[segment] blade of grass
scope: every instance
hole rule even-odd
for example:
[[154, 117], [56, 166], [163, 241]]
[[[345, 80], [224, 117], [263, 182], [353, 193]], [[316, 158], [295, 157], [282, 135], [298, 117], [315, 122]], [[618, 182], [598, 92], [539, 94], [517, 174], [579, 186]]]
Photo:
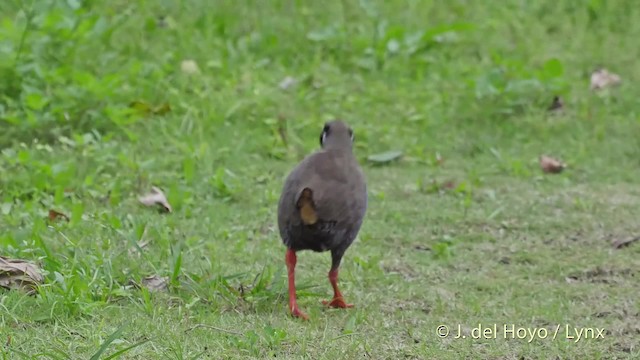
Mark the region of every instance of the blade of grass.
[[109, 356], [102, 360], [108, 360], [113, 359], [132, 349], [142, 345], [143, 344], [149, 341], [150, 341], [150, 339], [146, 339], [123, 349]]
[[90, 360], [99, 360], [101, 355], [107, 349], [109, 345], [119, 337], [126, 327], [128, 325], [123, 325], [119, 328], [108, 337], [103, 343], [96, 353], [95, 352], [93, 356], [91, 356]]
[[180, 273], [181, 269], [182, 261], [182, 254], [181, 243], [179, 243], [175, 252], [175, 257], [172, 275], [171, 276], [171, 282], [174, 286], [178, 285], [178, 277]]

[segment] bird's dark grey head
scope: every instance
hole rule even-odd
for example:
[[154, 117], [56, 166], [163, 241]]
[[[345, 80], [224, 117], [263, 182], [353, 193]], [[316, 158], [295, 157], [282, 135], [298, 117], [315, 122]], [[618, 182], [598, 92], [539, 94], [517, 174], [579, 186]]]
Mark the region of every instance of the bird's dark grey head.
[[328, 149], [332, 148], [337, 149], [351, 149], [354, 139], [354, 134], [352, 129], [344, 122], [340, 120], [334, 120], [329, 122], [325, 123], [324, 127], [320, 136], [320, 143], [323, 149]]

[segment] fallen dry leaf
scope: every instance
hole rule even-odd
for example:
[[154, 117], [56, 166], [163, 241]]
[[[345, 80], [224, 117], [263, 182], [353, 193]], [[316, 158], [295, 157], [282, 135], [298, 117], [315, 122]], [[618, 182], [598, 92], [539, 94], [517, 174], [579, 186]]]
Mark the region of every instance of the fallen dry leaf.
[[619, 249], [628, 246], [634, 242], [640, 240], [640, 236], [635, 236], [637, 237], [632, 237], [628, 238], [615, 240], [612, 244], [612, 245], [615, 249]]
[[279, 84], [280, 89], [285, 90], [287, 90], [294, 87], [298, 84], [298, 80], [290, 76], [288, 76], [284, 78]]
[[417, 244], [419, 245], [414, 245], [414, 249], [416, 250], [427, 251], [431, 251], [432, 249], [428, 246]]
[[446, 189], [453, 189], [457, 186], [455, 182], [452, 180], [448, 180], [442, 184], [441, 187], [441, 188]]
[[554, 96], [554, 97], [551, 104], [548, 109], [548, 111], [553, 112], [557, 112], [561, 111], [564, 107], [564, 103], [561, 97], [557, 96]]
[[558, 160], [545, 155], [541, 155], [539, 159], [541, 169], [546, 173], [560, 173], [566, 168], [566, 164], [564, 164]]
[[398, 159], [402, 157], [403, 155], [403, 151], [399, 150], [393, 150], [385, 152], [368, 156], [368, 160], [373, 163], [382, 164], [388, 163]]
[[600, 68], [594, 71], [591, 75], [591, 82], [590, 86], [591, 90], [598, 90], [617, 85], [622, 81], [619, 75], [610, 72], [606, 69]]
[[181, 63], [181, 71], [189, 75], [198, 74], [200, 71], [198, 64], [193, 60], [183, 60]]
[[172, 212], [172, 209], [164, 193], [157, 187], [153, 186], [150, 193], [141, 197], [139, 197], [139, 201], [144, 205], [148, 206], [152, 206], [159, 205], [164, 211], [168, 212]]
[[135, 110], [141, 114], [146, 116], [153, 115], [162, 115], [166, 114], [171, 111], [171, 107], [168, 103], [164, 103], [156, 106], [152, 106], [152, 105], [146, 102], [139, 100], [133, 100], [129, 105], [129, 107]]
[[424, 184], [420, 186], [420, 190], [427, 193], [443, 193], [447, 191], [455, 189], [457, 186], [456, 182], [452, 180], [448, 180], [443, 182], [439, 182], [432, 178], [429, 182]]
[[66, 215], [62, 213], [55, 210], [50, 209], [48, 214], [48, 218], [50, 221], [54, 221], [57, 219], [61, 218], [67, 221], [67, 222], [70, 221], [69, 217]]
[[143, 286], [151, 292], [164, 292], [168, 290], [168, 277], [160, 277], [156, 275], [152, 275], [144, 278], [141, 282]]
[[35, 265], [24, 260], [16, 259], [10, 259], [6, 257], [0, 256], [0, 286], [11, 290], [24, 289], [28, 294], [32, 295], [36, 292], [37, 285], [43, 282], [44, 278], [39, 268]]
[[578, 278], [575, 276], [567, 276], [569, 277], [565, 277], [565, 281], [568, 283], [574, 283], [578, 282]]

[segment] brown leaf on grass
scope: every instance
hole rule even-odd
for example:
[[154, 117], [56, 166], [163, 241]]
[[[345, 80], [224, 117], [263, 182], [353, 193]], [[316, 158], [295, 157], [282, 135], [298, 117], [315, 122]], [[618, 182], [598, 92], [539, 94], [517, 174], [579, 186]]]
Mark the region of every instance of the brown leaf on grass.
[[566, 164], [563, 163], [558, 160], [551, 157], [545, 155], [541, 155], [539, 159], [540, 166], [544, 173], [552, 173], [554, 174], [562, 172], [566, 168]]
[[160, 277], [156, 275], [152, 275], [142, 279], [141, 284], [151, 292], [164, 292], [168, 291], [168, 277]]
[[620, 84], [621, 80], [620, 76], [616, 74], [610, 72], [604, 68], [597, 68], [591, 75], [591, 81], [590, 86], [591, 90], [599, 90], [603, 89]]
[[435, 193], [444, 193], [451, 190], [455, 189], [457, 187], [457, 183], [453, 180], [448, 180], [443, 182], [439, 182], [432, 178], [430, 181], [420, 186], [420, 191], [430, 194]]
[[640, 240], [640, 236], [635, 236], [637, 237], [633, 237], [622, 239], [618, 239], [613, 242], [612, 245], [615, 249], [619, 249], [628, 246], [633, 243], [639, 240]]
[[52, 209], [50, 209], [48, 214], [48, 218], [50, 221], [54, 221], [58, 219], [63, 219], [69, 222], [70, 220], [68, 216], [62, 213]]
[[37, 285], [43, 282], [44, 278], [39, 268], [35, 265], [24, 260], [16, 259], [10, 259], [6, 257], [0, 256], [0, 287], [1, 287], [11, 290], [15, 290], [19, 289], [24, 290], [30, 295], [36, 294], [35, 293]]
[[578, 278], [575, 276], [568, 276], [564, 278], [567, 283], [573, 283], [578, 282]]
[[457, 186], [455, 182], [456, 181], [450, 180], [446, 180], [441, 186], [441, 188], [451, 190], [449, 189], [453, 189]]
[[560, 112], [564, 107], [564, 103], [561, 97], [559, 96], [554, 96], [554, 97], [551, 104], [548, 109], [548, 111], [553, 112]]
[[166, 212], [172, 212], [172, 209], [164, 193], [157, 187], [153, 186], [151, 192], [141, 197], [139, 197], [139, 201], [144, 205], [149, 206], [159, 206]]

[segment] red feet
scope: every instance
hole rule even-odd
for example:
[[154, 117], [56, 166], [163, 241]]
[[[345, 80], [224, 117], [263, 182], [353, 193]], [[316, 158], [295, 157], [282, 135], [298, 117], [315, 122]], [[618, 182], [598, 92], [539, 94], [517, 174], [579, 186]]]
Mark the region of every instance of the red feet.
[[310, 319], [306, 314], [299, 310], [296, 299], [295, 280], [295, 268], [297, 261], [297, 257], [295, 251], [288, 249], [285, 256], [285, 260], [287, 267], [288, 271], [289, 301], [289, 307], [291, 311], [292, 316], [306, 320]]
[[330, 301], [322, 300], [323, 305], [334, 308], [351, 308], [355, 306], [352, 304], [347, 304], [342, 297], [335, 297]]
[[[305, 320], [309, 319], [308, 315], [301, 311], [298, 307], [296, 299], [295, 278], [295, 268], [297, 261], [296, 252], [291, 249], [287, 249], [285, 257], [285, 261], [288, 272], [289, 308], [293, 317], [299, 318]], [[330, 270], [328, 277], [334, 291], [334, 295], [332, 301], [322, 301], [323, 305], [333, 308], [342, 308], [342, 309], [355, 307], [353, 306], [355, 305], [346, 303], [338, 287], [338, 268]]]
[[294, 317], [299, 318], [303, 320], [309, 320], [309, 319], [308, 315], [303, 312], [299, 310], [300, 309], [296, 307], [291, 310], [291, 315]]
[[323, 305], [335, 308], [351, 308], [355, 305], [351, 304], [347, 304], [344, 299], [339, 289], [337, 284], [338, 280], [338, 270], [336, 269], [330, 271], [328, 275], [329, 279], [334, 291], [334, 298], [330, 301], [322, 301]]

